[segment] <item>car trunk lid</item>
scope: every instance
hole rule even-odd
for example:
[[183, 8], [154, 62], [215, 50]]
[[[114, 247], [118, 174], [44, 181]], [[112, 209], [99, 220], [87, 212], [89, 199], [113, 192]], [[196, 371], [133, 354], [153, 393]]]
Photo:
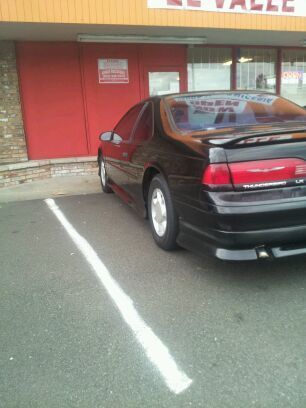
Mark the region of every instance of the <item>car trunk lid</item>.
[[[223, 137], [223, 141], [219, 134], [217, 141], [217, 145], [223, 148], [226, 159], [226, 163], [210, 164], [203, 175], [203, 184], [207, 186], [211, 189], [233, 189], [237, 191], [247, 191], [289, 187], [306, 186], [306, 131], [305, 127], [299, 126], [287, 125], [286, 129], [282, 128], [272, 127], [263, 131], [258, 129], [254, 129], [246, 131], [242, 134], [233, 134], [228, 137]], [[206, 139], [203, 143], [211, 143], [211, 139]]]

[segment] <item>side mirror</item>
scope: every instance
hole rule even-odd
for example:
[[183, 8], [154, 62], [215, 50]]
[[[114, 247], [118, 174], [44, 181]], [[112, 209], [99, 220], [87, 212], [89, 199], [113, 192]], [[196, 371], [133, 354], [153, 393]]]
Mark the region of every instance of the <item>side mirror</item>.
[[109, 132], [105, 132], [100, 135], [99, 138], [102, 141], [111, 141], [112, 139], [112, 132], [108, 131]]

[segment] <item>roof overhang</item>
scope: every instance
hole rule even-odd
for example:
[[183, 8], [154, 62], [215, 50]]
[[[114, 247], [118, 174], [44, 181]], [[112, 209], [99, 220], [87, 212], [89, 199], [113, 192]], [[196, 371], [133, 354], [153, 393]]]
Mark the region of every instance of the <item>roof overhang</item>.
[[306, 37], [305, 32], [292, 32], [245, 30], [218, 29], [170, 27], [132, 26], [77, 24], [37, 23], [1, 23], [0, 25], [0, 40], [29, 41], [77, 41], [78, 35], [82, 34], [100, 36], [141, 36], [150, 37], [150, 42], [154, 42], [154, 37], [161, 38], [161, 37], [180, 38], [192, 37], [197, 38], [206, 38], [205, 43], [210, 44], [249, 45], [301, 47]]

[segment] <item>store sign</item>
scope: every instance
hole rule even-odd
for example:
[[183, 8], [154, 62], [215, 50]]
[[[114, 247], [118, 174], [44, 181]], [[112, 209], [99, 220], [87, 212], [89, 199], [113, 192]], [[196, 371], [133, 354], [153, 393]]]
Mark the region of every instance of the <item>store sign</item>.
[[177, 9], [188, 10], [194, 10], [216, 12], [249, 13], [250, 14], [265, 14], [287, 16], [306, 16], [306, 0], [148, 0], [148, 8], [155, 8]]
[[98, 59], [99, 84], [125, 84], [129, 83], [128, 59]]

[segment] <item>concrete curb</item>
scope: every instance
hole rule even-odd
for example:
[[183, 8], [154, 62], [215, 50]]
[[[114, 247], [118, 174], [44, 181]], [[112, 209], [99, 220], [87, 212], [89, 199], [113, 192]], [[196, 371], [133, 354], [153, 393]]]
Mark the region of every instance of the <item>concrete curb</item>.
[[51, 197], [56, 197], [76, 195], [92, 194], [101, 192], [101, 187], [98, 175], [89, 175], [85, 176], [72, 176], [58, 177], [36, 181], [11, 187], [3, 188], [0, 191], [0, 203], [6, 203], [18, 201], [25, 201], [39, 199], [43, 199]]

